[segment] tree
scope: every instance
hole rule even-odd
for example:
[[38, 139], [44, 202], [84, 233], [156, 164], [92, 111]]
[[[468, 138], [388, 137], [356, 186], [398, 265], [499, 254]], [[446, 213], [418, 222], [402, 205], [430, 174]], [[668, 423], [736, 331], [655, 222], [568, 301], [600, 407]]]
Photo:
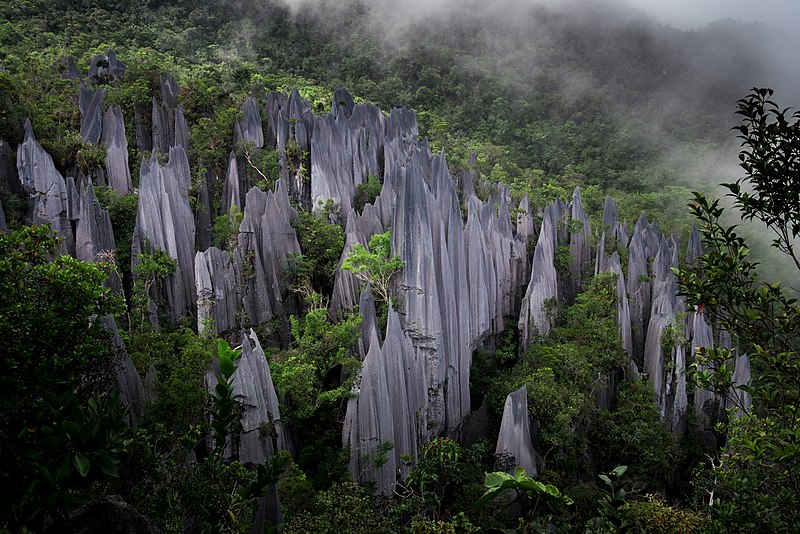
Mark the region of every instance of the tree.
[[[724, 210], [719, 200], [711, 200], [696, 192], [690, 210], [700, 222], [704, 253], [693, 268], [678, 270], [680, 292], [690, 304], [733, 336], [741, 353], [750, 353], [753, 375], [749, 384], [736, 384], [733, 379], [734, 365], [732, 350], [699, 350], [698, 361], [707, 368], [694, 373], [697, 383], [724, 396], [737, 407], [739, 414], [727, 427], [728, 446], [718, 462], [713, 464], [713, 483], [708, 489], [720, 528], [750, 528], [739, 518], [747, 518], [760, 528], [782, 530], [797, 522], [800, 499], [800, 354], [800, 305], [777, 283], [760, 283], [757, 278], [757, 262], [751, 259], [749, 245], [734, 229], [719, 222]], [[794, 240], [800, 229], [800, 114], [782, 110], [771, 99], [772, 89], [756, 89], [738, 103], [738, 112], [743, 118], [737, 129], [743, 147], [739, 158], [746, 175], [733, 183], [723, 184], [744, 221], [761, 220], [775, 236], [773, 246], [792, 259], [800, 271]], [[753, 397], [753, 406], [743, 403], [740, 389]]]
[[371, 237], [369, 243], [369, 250], [365, 249], [359, 242], [355, 244], [342, 265], [342, 269], [352, 272], [362, 281], [370, 284], [375, 293], [384, 303], [388, 303], [391, 297], [390, 290], [390, 282], [393, 275], [401, 270], [405, 265], [398, 255], [391, 256], [391, 229], [381, 234], [376, 234]]
[[58, 240], [47, 227], [27, 227], [13, 234], [0, 234], [0, 338], [2, 345], [0, 390], [0, 530], [42, 529], [46, 513], [56, 525], [87, 496], [92, 483], [106, 476], [116, 476], [118, 463], [128, 444], [128, 430], [123, 421], [125, 411], [118, 406], [116, 395], [107, 393], [113, 378], [113, 358], [111, 335], [98, 318], [121, 310], [120, 302], [103, 283], [108, 274], [103, 265], [78, 261], [68, 256], [53, 257]]

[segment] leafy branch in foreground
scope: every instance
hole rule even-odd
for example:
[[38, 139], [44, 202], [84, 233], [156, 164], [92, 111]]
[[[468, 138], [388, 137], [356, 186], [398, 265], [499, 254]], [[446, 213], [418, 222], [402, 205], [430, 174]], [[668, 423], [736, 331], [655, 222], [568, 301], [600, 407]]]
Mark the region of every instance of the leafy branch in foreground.
[[739, 155], [740, 165], [747, 174], [733, 183], [723, 184], [729, 190], [735, 206], [740, 210], [742, 219], [748, 221], [757, 219], [765, 223], [776, 236], [772, 245], [792, 259], [799, 270], [800, 261], [794, 247], [794, 241], [800, 232], [800, 110], [789, 115], [790, 108], [782, 109], [772, 100], [773, 90], [766, 88], [754, 88], [749, 95], [737, 102], [738, 114], [744, 117], [741, 124], [733, 129], [740, 133], [743, 149]]
[[214, 431], [215, 448], [220, 457], [224, 453], [227, 437], [234, 423], [238, 419], [239, 415], [234, 397], [233, 382], [233, 375], [237, 368], [234, 363], [241, 354], [242, 349], [232, 349], [226, 341], [219, 339], [218, 344], [218, 357], [220, 373], [217, 377], [218, 381], [213, 395], [214, 401], [214, 407], [212, 411], [212, 424]]
[[516, 490], [517, 494], [524, 494], [535, 502], [532, 511], [534, 515], [542, 496], [554, 503], [563, 506], [569, 506], [573, 504], [572, 499], [560, 492], [556, 486], [539, 482], [528, 476], [522, 467], [517, 467], [513, 475], [503, 472], [486, 473], [484, 484], [487, 489], [481, 498], [476, 501], [475, 506], [482, 506], [502, 493], [510, 489]]

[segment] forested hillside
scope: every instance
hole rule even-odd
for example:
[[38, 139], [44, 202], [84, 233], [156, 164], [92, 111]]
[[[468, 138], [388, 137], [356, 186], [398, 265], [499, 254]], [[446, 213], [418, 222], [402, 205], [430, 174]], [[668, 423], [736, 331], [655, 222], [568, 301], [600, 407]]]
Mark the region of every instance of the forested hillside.
[[[671, 28], [617, 3], [467, 3], [393, 7], [381, 2], [179, 1], [81, 1], [0, 1], [0, 336], [3, 340], [0, 528], [10, 531], [265, 532], [458, 532], [505, 531], [789, 532], [797, 521], [797, 305], [779, 284], [760, 286], [756, 258], [777, 249], [766, 276], [782, 275], [788, 291], [796, 277], [798, 117], [772, 103], [772, 93], [752, 86], [778, 86], [780, 99], [798, 98], [798, 86], [771, 54], [786, 42], [769, 27], [724, 20], [690, 32]], [[728, 225], [739, 215], [776, 235], [767, 240], [742, 238]], [[711, 199], [729, 192], [732, 213]]]

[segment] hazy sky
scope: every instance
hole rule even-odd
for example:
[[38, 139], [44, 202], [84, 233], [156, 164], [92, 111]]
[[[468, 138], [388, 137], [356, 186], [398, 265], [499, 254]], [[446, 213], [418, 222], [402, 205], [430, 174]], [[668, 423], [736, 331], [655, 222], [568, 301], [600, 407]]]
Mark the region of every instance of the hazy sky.
[[641, 8], [656, 17], [663, 22], [681, 28], [689, 28], [702, 26], [712, 21], [728, 17], [747, 22], [761, 22], [788, 29], [796, 30], [800, 25], [800, 0], [626, 0], [630, 4]]

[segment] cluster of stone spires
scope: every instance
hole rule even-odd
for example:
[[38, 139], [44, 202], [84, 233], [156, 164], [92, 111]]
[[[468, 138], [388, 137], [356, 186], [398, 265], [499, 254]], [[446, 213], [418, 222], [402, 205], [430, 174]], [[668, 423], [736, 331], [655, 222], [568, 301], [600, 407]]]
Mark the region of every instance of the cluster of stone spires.
[[[398, 307], [389, 309], [386, 332], [379, 331], [370, 287], [362, 288], [352, 273], [337, 270], [331, 306], [337, 312], [358, 309], [363, 319], [358, 351], [364, 365], [346, 412], [342, 445], [350, 448], [353, 479], [375, 482], [379, 493], [391, 494], [398, 476], [408, 472], [405, 454], [415, 459], [423, 444], [439, 435], [459, 436], [471, 412], [469, 384], [472, 351], [513, 324], [507, 319], [517, 317], [522, 351], [552, 329], [550, 306], [571, 301], [590, 275], [608, 271], [617, 275], [618, 320], [630, 378], [646, 377], [653, 383], [662, 419], [675, 431], [683, 429], [689, 399], [684, 371], [695, 347], [714, 345], [714, 331], [701, 312], [685, 316], [686, 304], [677, 294], [678, 242], [662, 233], [642, 215], [629, 236], [627, 223], [619, 221], [613, 200], [607, 198], [600, 231], [593, 233], [577, 187], [569, 204], [556, 200], [535, 214], [524, 196], [511, 217], [509, 188], [498, 184], [486, 202], [475, 195], [474, 171], [451, 177], [444, 153], [432, 154], [426, 141], [420, 140], [414, 112], [406, 108], [384, 113], [373, 105], [356, 103], [346, 90], [335, 91], [330, 114], [316, 116], [296, 89], [289, 95], [273, 92], [266, 95], [266, 132], [256, 98], [247, 99], [234, 129], [235, 143], [271, 144], [277, 147], [282, 175], [271, 192], [249, 188], [232, 151], [223, 192], [223, 209], [236, 206], [244, 213], [235, 248], [225, 251], [209, 246], [211, 205], [208, 184], [201, 184], [194, 212], [189, 201], [188, 125], [177, 102], [178, 86], [172, 77], [162, 78], [162, 103], [153, 100], [149, 140], [141, 140], [148, 124], [137, 114], [137, 146], [154, 154], [141, 165], [131, 258], [160, 248], [177, 261], [177, 271], [155, 290], [168, 317], [197, 316], [198, 329], [235, 339], [245, 349], [235, 392], [245, 409], [238, 456], [258, 464], [281, 448], [292, 448], [281, 422], [277, 397], [254, 327], [294, 311], [283, 299], [287, 284], [282, 274], [287, 259], [301, 250], [291, 222], [298, 218], [294, 207], [318, 211], [329, 199], [337, 205], [347, 233], [342, 260], [357, 242], [367, 247], [371, 235], [392, 229], [392, 249], [406, 264], [393, 280]], [[0, 145], [0, 169], [5, 189], [21, 186], [30, 198], [30, 223], [51, 225], [64, 240], [61, 251], [91, 262], [116, 246], [108, 214], [97, 204], [92, 181], [128, 194], [131, 190], [124, 120], [119, 106], [102, 111], [104, 90], [80, 85], [83, 141], [102, 144], [107, 150], [106, 171], [64, 180], [26, 122], [24, 142], [17, 148], [16, 170], [2, 163], [9, 145]], [[530, 436], [525, 388], [508, 395], [496, 452], [536, 474], [536, 456]], [[147, 394], [132, 365], [124, 364], [118, 377], [125, 398], [138, 407]], [[380, 195], [358, 213], [353, 208], [354, 191], [372, 175], [383, 178]], [[710, 423], [722, 402], [707, 391], [694, 391], [695, 407], [703, 422]], [[596, 399], [600, 408], [610, 408], [618, 376], [609, 376]], [[571, 258], [568, 277], [556, 270], [555, 256], [558, 246], [568, 246]], [[109, 50], [102, 76], [121, 76], [124, 69]], [[749, 380], [749, 360], [740, 354], [734, 372], [739, 384]], [[387, 462], [377, 468], [372, 460], [386, 441], [394, 444]], [[686, 254], [689, 261], [702, 253], [695, 228]], [[721, 331], [715, 343], [730, 348], [730, 336]], [[617, 251], [627, 250], [627, 278]], [[537, 240], [532, 260], [528, 256], [528, 242]], [[268, 435], [260, 431], [261, 422], [276, 430]], [[158, 153], [169, 154], [166, 165], [159, 162]], [[676, 336], [678, 342], [664, 343], [665, 336]]]

